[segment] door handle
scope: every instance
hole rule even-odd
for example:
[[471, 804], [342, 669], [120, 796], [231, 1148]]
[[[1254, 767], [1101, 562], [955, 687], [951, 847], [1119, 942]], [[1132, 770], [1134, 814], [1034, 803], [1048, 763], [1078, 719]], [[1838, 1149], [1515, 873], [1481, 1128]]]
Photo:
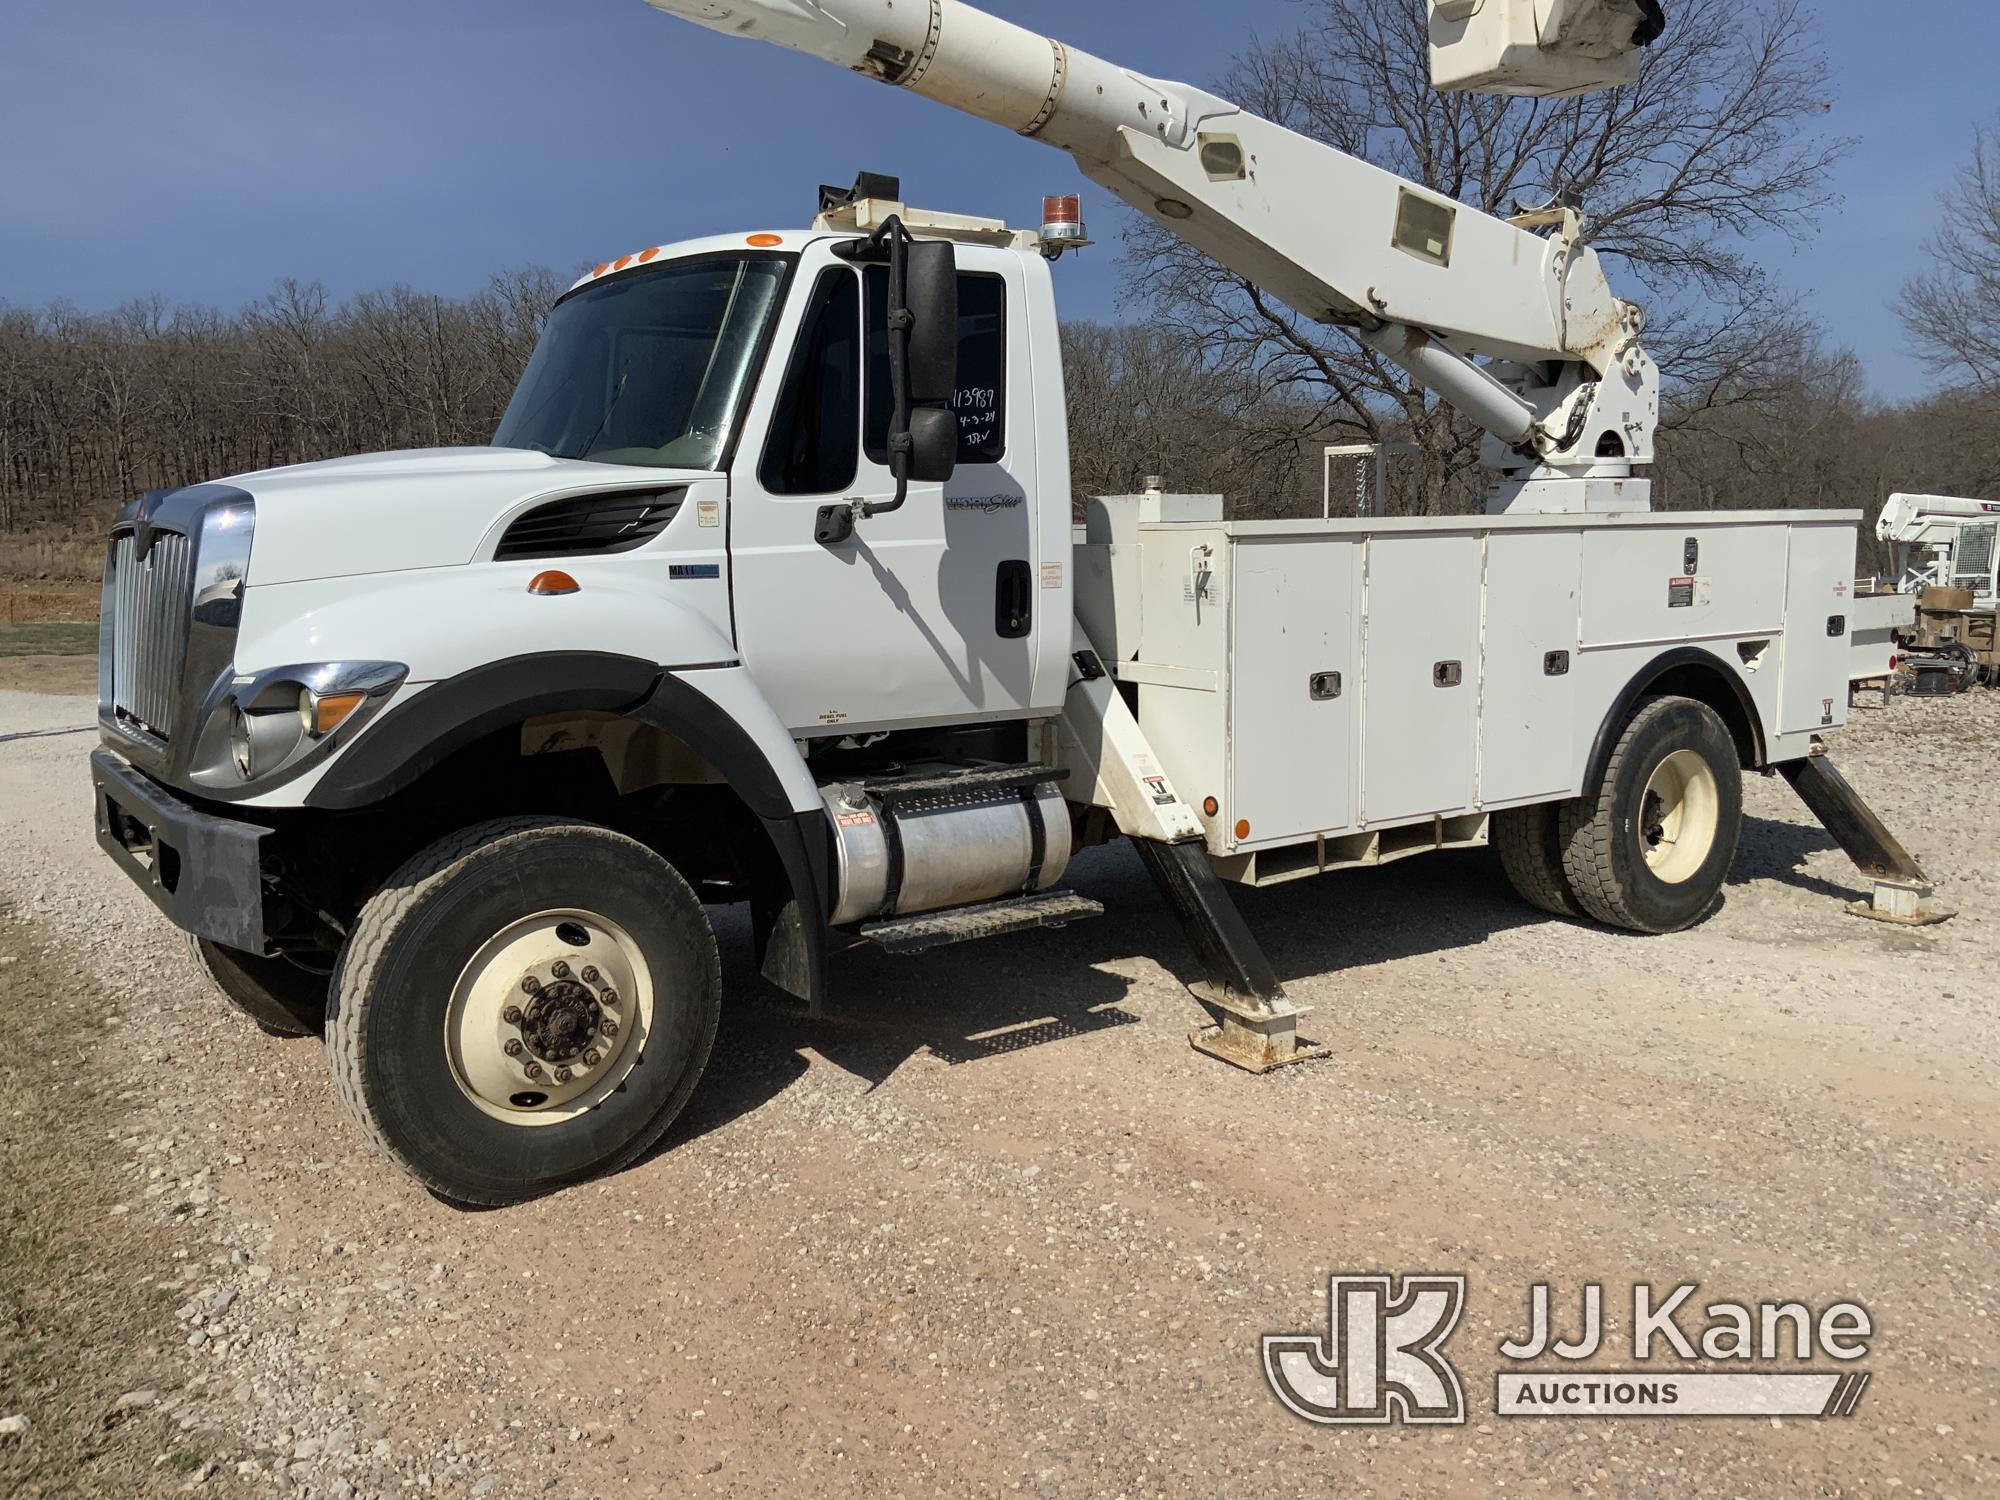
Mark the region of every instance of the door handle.
[[996, 574], [996, 633], [1002, 639], [1019, 639], [1028, 636], [1032, 627], [1032, 571], [1027, 560], [1011, 559], [999, 563]]

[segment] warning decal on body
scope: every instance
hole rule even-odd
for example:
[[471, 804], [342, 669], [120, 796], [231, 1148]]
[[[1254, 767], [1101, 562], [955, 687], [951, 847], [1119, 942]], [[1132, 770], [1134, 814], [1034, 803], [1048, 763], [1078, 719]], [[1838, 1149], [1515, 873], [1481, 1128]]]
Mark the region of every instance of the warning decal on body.
[[1691, 576], [1681, 576], [1670, 579], [1668, 597], [1668, 608], [1692, 607], [1695, 601], [1695, 578]]

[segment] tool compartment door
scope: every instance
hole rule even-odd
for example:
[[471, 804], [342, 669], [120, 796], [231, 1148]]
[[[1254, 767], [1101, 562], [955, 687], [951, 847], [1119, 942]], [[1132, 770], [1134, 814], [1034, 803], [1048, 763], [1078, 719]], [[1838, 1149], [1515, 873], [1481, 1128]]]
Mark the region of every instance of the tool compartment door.
[[1230, 686], [1230, 796], [1225, 831], [1231, 844], [1262, 844], [1348, 828], [1353, 822], [1357, 632], [1354, 612], [1360, 546], [1352, 537], [1322, 536], [1237, 540], [1232, 548], [1234, 572]]
[[1482, 542], [1476, 534], [1373, 535], [1367, 542], [1364, 633], [1365, 641], [1361, 817], [1370, 825], [1465, 809], [1475, 801]]
[[1833, 727], [1845, 722], [1852, 646], [1850, 642], [1855, 604], [1852, 588], [1856, 547], [1854, 528], [1840, 525], [1794, 525], [1789, 528], [1786, 607], [1778, 730], [1782, 735]]
[[1480, 798], [1485, 805], [1570, 794], [1576, 773], [1569, 750], [1574, 743], [1582, 537], [1576, 532], [1494, 531], [1486, 542], [1480, 742]]

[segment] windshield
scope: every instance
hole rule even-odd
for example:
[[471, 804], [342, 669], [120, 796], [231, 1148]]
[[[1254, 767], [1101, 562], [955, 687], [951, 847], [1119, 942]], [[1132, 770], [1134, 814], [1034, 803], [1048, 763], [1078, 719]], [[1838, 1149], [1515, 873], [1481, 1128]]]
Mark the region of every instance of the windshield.
[[764, 333], [779, 304], [790, 260], [779, 256], [744, 256], [679, 262], [612, 278], [571, 295], [555, 308], [493, 439], [493, 446], [540, 450], [555, 456], [629, 465], [719, 469]]

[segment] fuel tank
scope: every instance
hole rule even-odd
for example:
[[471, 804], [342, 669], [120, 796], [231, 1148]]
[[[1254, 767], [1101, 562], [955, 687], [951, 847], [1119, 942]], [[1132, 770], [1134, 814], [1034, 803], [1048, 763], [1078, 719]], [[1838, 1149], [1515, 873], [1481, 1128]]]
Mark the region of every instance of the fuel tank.
[[945, 773], [886, 782], [855, 781], [825, 785], [821, 791], [835, 830], [838, 895], [832, 925], [932, 911], [1046, 890], [1062, 878], [1073, 850], [1068, 806], [1052, 785], [1007, 784], [1005, 776], [985, 780]]

